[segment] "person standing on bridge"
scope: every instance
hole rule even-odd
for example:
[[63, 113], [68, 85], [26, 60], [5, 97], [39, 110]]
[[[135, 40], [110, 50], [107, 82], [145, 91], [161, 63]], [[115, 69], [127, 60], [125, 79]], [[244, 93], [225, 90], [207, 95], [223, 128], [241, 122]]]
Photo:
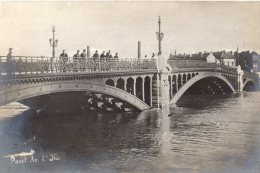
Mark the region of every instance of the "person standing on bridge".
[[64, 49], [63, 51], [60, 55], [60, 57], [64, 62], [68, 62], [68, 55], [65, 51]]
[[80, 56], [79, 52], [81, 51], [77, 50], [77, 53], [73, 55], [73, 60], [78, 60]]
[[106, 56], [104, 57], [109, 58], [110, 56], [110, 49], [106, 54]]
[[12, 75], [13, 67], [12, 66], [13, 62], [12, 64], [13, 60], [12, 51], [14, 49], [10, 48], [9, 47], [9, 51], [7, 55], [6, 62], [6, 70], [8, 75]]
[[[80, 55], [80, 63], [85, 64], [86, 62], [86, 50], [84, 49], [82, 53]], [[81, 67], [80, 68], [81, 71], [85, 71], [87, 69], [83, 66]]]
[[100, 56], [100, 57], [102, 61], [105, 57], [105, 52], [104, 50]]
[[93, 56], [95, 58], [93, 59], [98, 59], [99, 57], [98, 51], [96, 50]]
[[80, 55], [80, 59], [84, 61], [85, 59], [86, 61], [86, 50], [84, 49], [82, 53]]
[[77, 53], [73, 55], [73, 59], [74, 65], [73, 71], [79, 71], [79, 61], [78, 63], [80, 56], [79, 52], [81, 51], [77, 50]]
[[116, 53], [114, 57], [116, 59], [120, 58], [118, 57], [118, 53]]
[[68, 55], [65, 51], [64, 49], [63, 51], [60, 55], [60, 59], [62, 67], [61, 65], [61, 71], [66, 72], [67, 71], [67, 67], [66, 67], [68, 60]]

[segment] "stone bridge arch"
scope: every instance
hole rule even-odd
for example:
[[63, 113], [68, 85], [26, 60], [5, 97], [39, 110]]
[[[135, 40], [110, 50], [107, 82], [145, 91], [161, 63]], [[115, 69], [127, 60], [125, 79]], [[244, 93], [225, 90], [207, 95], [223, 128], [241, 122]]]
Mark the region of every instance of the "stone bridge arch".
[[232, 84], [224, 77], [219, 73], [215, 72], [201, 72], [197, 75], [195, 76], [191, 79], [186, 82], [178, 91], [173, 97], [170, 101], [170, 104], [175, 104], [188, 89], [197, 82], [203, 79], [211, 77], [215, 77], [221, 80], [226, 84], [227, 84], [232, 91], [233, 92], [235, 92], [235, 90]]
[[84, 91], [97, 93], [104, 94], [117, 98], [126, 102], [141, 111], [150, 108], [147, 104], [133, 95], [125, 91], [115, 87], [101, 84], [98, 84], [81, 81], [77, 81], [76, 83], [72, 81], [63, 82], [65, 81], [61, 82], [49, 83], [41, 83], [33, 85], [26, 85], [18, 87], [13, 87], [15, 88], [10, 87], [10, 89], [3, 91], [5, 92], [0, 93], [0, 106], [3, 105], [13, 102], [20, 101], [26, 99], [49, 94], [53, 93], [77, 91]]
[[[243, 84], [243, 91], [247, 90], [247, 87], [248, 85], [249, 87], [249, 90], [252, 89], [252, 86], [254, 87], [256, 86], [256, 84], [254, 80], [252, 79], [246, 79], [244, 83]], [[249, 85], [252, 85], [250, 86]]]

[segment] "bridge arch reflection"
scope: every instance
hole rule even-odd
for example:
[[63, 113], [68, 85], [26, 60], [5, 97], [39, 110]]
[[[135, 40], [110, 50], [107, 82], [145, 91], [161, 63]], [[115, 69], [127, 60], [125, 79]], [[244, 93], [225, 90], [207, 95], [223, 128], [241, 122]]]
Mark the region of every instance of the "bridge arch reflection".
[[254, 81], [252, 80], [246, 80], [244, 83], [243, 87], [243, 91], [251, 91], [255, 89], [256, 85]]
[[[236, 91], [235, 90], [233, 86], [230, 82], [230, 81], [220, 74], [212, 72], [201, 72], [199, 73], [191, 79], [189, 80], [184, 84], [183, 82], [181, 85], [179, 83], [179, 90], [173, 95], [171, 100], [170, 103], [173, 104], [177, 103], [178, 100], [183, 96], [186, 91], [192, 87], [197, 83], [200, 81], [206, 82], [207, 83], [203, 83], [208, 87], [209, 90], [213, 90], [213, 88], [209, 88], [212, 86], [208, 83], [210, 80], [206, 80], [209, 79], [214, 79], [210, 82], [213, 82], [216, 87], [223, 87], [221, 91], [224, 93], [231, 92], [231, 93]], [[214, 91], [212, 91], [212, 94], [214, 94]], [[202, 92], [201, 94], [203, 94]], [[227, 86], [224, 86], [225, 85]]]

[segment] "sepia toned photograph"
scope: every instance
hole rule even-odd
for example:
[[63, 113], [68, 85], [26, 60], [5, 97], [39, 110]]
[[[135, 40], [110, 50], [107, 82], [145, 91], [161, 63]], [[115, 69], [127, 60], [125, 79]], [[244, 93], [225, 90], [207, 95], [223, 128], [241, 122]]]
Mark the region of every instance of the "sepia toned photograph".
[[245, 1], [4, 1], [0, 1], [0, 173], [256, 173], [260, 172], [260, 88], [259, 84], [260, 70], [260, 1], [251, 2]]

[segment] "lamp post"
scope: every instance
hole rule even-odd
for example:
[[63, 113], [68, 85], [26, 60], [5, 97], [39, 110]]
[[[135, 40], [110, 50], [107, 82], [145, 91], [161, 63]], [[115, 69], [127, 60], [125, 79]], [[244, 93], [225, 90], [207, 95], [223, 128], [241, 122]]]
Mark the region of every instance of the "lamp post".
[[156, 32], [158, 43], [158, 55], [161, 55], [162, 52], [161, 47], [161, 42], [164, 36], [164, 35], [161, 31], [161, 24], [160, 15], [159, 18], [158, 23], [159, 27], [159, 31], [157, 32]]
[[51, 48], [52, 46], [52, 51], [51, 66], [51, 70], [53, 73], [53, 60], [55, 57], [55, 47], [59, 46], [58, 45], [58, 39], [55, 40], [55, 26], [53, 26], [52, 29], [53, 34], [53, 38], [50, 38], [49, 41]]
[[53, 38], [50, 38], [49, 41], [50, 45], [52, 48], [52, 58], [56, 57], [55, 56], [55, 47], [59, 46], [58, 45], [58, 39], [55, 40], [55, 26], [53, 26], [52, 29], [53, 34]]

